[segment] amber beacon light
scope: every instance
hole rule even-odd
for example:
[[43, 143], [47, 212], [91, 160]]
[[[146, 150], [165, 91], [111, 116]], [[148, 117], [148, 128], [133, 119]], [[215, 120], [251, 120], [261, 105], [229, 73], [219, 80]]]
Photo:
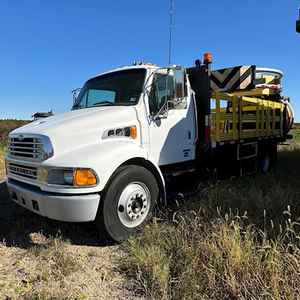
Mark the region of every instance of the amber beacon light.
[[203, 59], [204, 63], [212, 63], [212, 59], [213, 59], [212, 53], [208, 52], [206, 52], [205, 54], [204, 52]]

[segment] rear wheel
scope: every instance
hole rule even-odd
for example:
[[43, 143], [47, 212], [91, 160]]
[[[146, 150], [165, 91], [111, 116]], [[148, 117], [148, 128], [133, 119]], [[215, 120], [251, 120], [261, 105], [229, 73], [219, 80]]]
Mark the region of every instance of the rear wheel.
[[271, 143], [261, 145], [259, 150], [259, 169], [262, 173], [266, 174], [267, 173], [273, 168], [276, 166], [277, 158], [277, 143], [275, 142], [269, 142]]
[[260, 171], [265, 174], [269, 172], [271, 165], [271, 159], [269, 154], [267, 153], [266, 153], [260, 158], [259, 165]]
[[101, 233], [107, 238], [119, 242], [128, 239], [129, 236], [135, 234], [148, 221], [152, 214], [153, 208], [159, 197], [159, 188], [156, 180], [153, 174], [143, 167], [139, 166], [129, 165], [121, 168], [113, 178], [104, 194], [99, 208], [97, 220], [96, 221]]

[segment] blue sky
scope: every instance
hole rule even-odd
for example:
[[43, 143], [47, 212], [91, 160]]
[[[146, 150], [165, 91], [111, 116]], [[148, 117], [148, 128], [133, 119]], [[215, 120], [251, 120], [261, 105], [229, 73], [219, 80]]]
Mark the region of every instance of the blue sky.
[[[169, 0], [154, 0], [150, 1], [134, 0], [127, 1], [95, 0], [80, 1], [76, 0], [53, 1], [22, 0], [18, 1], [2, 0], [0, 12], [0, 118], [29, 118], [33, 112], [47, 110], [51, 108], [57, 113], [69, 110], [72, 102], [70, 91], [74, 88], [81, 86], [88, 77], [112, 68], [131, 63], [135, 60], [145, 60], [161, 65], [167, 65], [168, 35], [168, 16]], [[225, 67], [243, 64], [253, 64], [281, 69], [285, 72], [284, 91], [292, 99], [296, 112], [296, 119], [300, 122], [300, 34], [295, 33], [295, 23], [300, 0], [270, 0], [266, 1], [256, 0], [212, 0], [208, 1], [192, 0], [175, 0], [175, 17], [173, 63], [189, 66], [206, 51], [211, 51], [214, 56], [214, 68]]]

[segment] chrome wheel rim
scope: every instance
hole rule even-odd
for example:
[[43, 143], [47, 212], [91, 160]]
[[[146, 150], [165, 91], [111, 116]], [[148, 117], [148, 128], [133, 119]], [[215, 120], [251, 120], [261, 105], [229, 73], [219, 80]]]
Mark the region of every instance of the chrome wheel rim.
[[133, 228], [138, 226], [142, 224], [145, 220], [150, 210], [151, 202], [151, 197], [150, 192], [148, 188], [144, 183], [138, 182], [133, 182], [126, 186], [122, 192], [119, 198], [118, 203], [118, 216], [120, 220], [123, 225], [129, 228]]

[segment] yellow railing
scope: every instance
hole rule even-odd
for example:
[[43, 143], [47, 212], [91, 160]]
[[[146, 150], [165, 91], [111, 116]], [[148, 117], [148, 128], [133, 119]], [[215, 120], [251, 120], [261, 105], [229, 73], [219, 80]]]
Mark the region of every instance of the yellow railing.
[[[214, 93], [211, 100], [212, 104], [211, 113], [211, 138], [213, 142], [235, 141], [240, 139], [251, 138], [262, 138], [274, 136], [281, 136], [283, 133], [283, 116], [284, 104], [277, 102], [249, 96], [245, 96], [241, 93]], [[266, 91], [264, 89], [264, 96]]]

